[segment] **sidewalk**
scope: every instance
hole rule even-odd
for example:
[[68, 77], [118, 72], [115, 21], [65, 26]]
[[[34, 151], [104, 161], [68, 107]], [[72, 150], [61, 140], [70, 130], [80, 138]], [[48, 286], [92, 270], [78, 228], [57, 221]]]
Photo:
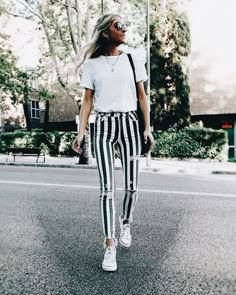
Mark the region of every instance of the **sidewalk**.
[[[236, 163], [222, 162], [215, 161], [197, 160], [194, 159], [190, 160], [155, 159], [151, 159], [151, 165], [147, 166], [146, 158], [141, 158], [140, 163], [140, 171], [149, 172], [153, 172], [167, 174], [175, 173], [190, 174], [199, 174], [203, 175], [210, 174], [227, 174], [236, 175]], [[0, 165], [28, 166], [37, 167], [45, 167], [66, 168], [89, 169], [96, 169], [96, 162], [93, 158], [91, 165], [78, 165], [78, 157], [52, 157], [47, 155], [45, 163], [42, 163], [42, 158], [39, 158], [39, 163], [36, 163], [36, 156], [20, 156], [16, 157], [15, 163], [12, 156], [9, 156], [8, 162], [6, 162], [7, 155], [3, 154], [0, 154]], [[121, 164], [119, 159], [116, 159], [115, 163], [116, 169], [121, 169]]]

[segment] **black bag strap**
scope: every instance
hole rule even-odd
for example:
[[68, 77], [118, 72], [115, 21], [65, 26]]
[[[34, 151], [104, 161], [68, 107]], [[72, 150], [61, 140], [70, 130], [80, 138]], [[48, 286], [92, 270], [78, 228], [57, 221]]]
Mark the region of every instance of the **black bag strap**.
[[139, 97], [138, 93], [138, 89], [136, 81], [136, 76], [134, 64], [132, 57], [130, 53], [127, 53], [128, 58], [133, 72], [134, 79], [136, 91], [137, 101]]

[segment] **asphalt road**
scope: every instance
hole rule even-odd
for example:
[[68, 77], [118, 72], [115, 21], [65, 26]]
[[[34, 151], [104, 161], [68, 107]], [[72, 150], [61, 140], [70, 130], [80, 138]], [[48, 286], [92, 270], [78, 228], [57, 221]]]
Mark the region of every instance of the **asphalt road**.
[[[122, 294], [159, 294], [163, 295], [174, 294], [221, 294], [230, 295], [236, 294], [236, 185], [235, 176], [219, 176], [161, 175], [156, 173], [141, 173], [139, 198], [132, 227], [133, 244], [128, 250], [118, 247], [117, 259], [118, 269], [115, 273], [104, 272], [101, 267], [103, 255], [102, 243], [103, 239], [100, 219], [97, 170], [61, 169], [5, 166], [0, 168], [0, 295], [69, 294]], [[116, 171], [117, 181], [116, 212], [118, 217], [122, 206], [122, 171]]]

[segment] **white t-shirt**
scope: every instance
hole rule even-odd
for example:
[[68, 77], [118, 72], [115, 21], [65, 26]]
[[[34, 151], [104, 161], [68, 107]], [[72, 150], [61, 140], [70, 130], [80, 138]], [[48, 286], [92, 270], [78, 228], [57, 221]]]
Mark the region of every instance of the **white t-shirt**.
[[[126, 53], [122, 53], [117, 61], [118, 56], [104, 56], [102, 55], [96, 58], [89, 59], [85, 64], [80, 84], [80, 87], [95, 90], [94, 95], [94, 109], [98, 112], [125, 112], [132, 111], [137, 109], [137, 99], [133, 73], [128, 57]], [[132, 54], [132, 57], [134, 64], [136, 76], [136, 82], [142, 81], [146, 81], [148, 77], [144, 66], [138, 58]], [[117, 60], [113, 72], [111, 66], [108, 62], [112, 64]]]

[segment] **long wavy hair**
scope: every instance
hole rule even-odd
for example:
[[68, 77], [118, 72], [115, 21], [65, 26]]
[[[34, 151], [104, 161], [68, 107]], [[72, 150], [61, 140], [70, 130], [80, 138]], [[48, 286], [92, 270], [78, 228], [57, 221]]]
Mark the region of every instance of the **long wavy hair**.
[[80, 56], [76, 70], [78, 70], [81, 65], [83, 64], [86, 59], [91, 58], [95, 58], [99, 56], [104, 54], [109, 40], [103, 36], [103, 32], [107, 31], [111, 25], [115, 17], [121, 17], [117, 14], [105, 14], [98, 19], [94, 28], [94, 30], [92, 36], [91, 41], [84, 46], [81, 52]]

